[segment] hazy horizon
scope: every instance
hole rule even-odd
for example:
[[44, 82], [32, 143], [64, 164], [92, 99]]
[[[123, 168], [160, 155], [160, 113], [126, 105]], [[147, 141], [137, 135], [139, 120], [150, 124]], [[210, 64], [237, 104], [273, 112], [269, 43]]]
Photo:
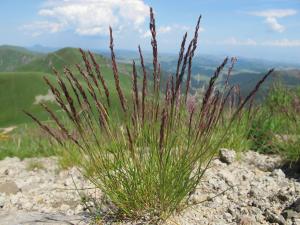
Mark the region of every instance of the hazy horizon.
[[[195, 55], [195, 57], [203, 57], [207, 56], [212, 57], [216, 59], [220, 59], [220, 61], [226, 57], [236, 57], [237, 59], [254, 60], [258, 61], [263, 59], [263, 62], [275, 63], [279, 63], [278, 66], [287, 66], [289, 65], [296, 68], [300, 67], [300, 60], [290, 60], [288, 59], [282, 60], [275, 58], [274, 59], [267, 57], [256, 56], [242, 55], [236, 55], [224, 52], [218, 52], [214, 53], [208, 52], [200, 52], [198, 51]], [[30, 51], [46, 54], [54, 52], [64, 48], [81, 48], [83, 47], [77, 46], [68, 46], [68, 45], [60, 47], [46, 46], [38, 44], [29, 46], [24, 46], [5, 44], [0, 44], [0, 47], [3, 46], [19, 47], [24, 48]], [[120, 49], [115, 49], [117, 58], [121, 58], [125, 55], [118, 55], [118, 53], [124, 53], [126, 52], [130, 54], [135, 55], [135, 57], [138, 57], [138, 49], [126, 49], [118, 48]], [[110, 53], [109, 47], [105, 48], [83, 48], [85, 50], [89, 50], [101, 54], [106, 53]], [[160, 51], [159, 54], [161, 56], [171, 56], [177, 58], [179, 53], [175, 51], [171, 52], [164, 51]], [[152, 49], [147, 49], [143, 51], [146, 55], [152, 55]], [[128, 59], [132, 59], [129, 56]]]

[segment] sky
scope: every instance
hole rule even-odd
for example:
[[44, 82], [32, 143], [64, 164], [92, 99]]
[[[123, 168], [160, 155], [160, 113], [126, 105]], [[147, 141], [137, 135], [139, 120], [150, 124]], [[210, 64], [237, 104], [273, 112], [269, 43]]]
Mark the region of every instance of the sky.
[[145, 51], [151, 49], [149, 29], [149, 6], [153, 7], [155, 14], [157, 29], [158, 47], [160, 52], [173, 53], [178, 53], [181, 40], [185, 32], [192, 38], [194, 29], [198, 16], [202, 15], [198, 53], [237, 56], [252, 58], [260, 58], [288, 62], [300, 62], [300, 0], [0, 0], [0, 45], [5, 44], [29, 47], [35, 45], [59, 48], [64, 47], [79, 47], [91, 49], [108, 49], [108, 27], [112, 26], [116, 49], [136, 50], [139, 43]]

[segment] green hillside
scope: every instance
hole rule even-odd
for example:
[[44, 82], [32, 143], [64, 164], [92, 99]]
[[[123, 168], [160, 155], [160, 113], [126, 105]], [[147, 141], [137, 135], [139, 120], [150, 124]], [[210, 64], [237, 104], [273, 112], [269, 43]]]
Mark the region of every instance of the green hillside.
[[[74, 48], [64, 48], [52, 53], [46, 54], [35, 53], [19, 47], [9, 46], [0, 46], [0, 127], [2, 127], [30, 122], [32, 121], [21, 112], [25, 109], [35, 114], [42, 119], [47, 119], [47, 115], [42, 111], [36, 102], [36, 98], [47, 99], [47, 95], [49, 90], [42, 78], [45, 74], [51, 80], [55, 80], [52, 70], [53, 65], [58, 71], [62, 72], [65, 65], [69, 67], [74, 73], [78, 75], [75, 65], [79, 64], [84, 68], [83, 62], [79, 50]], [[248, 92], [264, 74], [263, 72], [241, 72], [241, 70], [235, 72], [230, 81], [233, 85], [239, 83], [243, 94]], [[298, 69], [286, 70], [279, 70], [274, 74], [273, 79], [269, 79], [263, 87], [259, 95], [267, 92], [268, 88], [276, 76], [286, 84], [290, 86], [300, 85], [300, 73]], [[116, 102], [116, 108], [118, 99], [115, 92], [114, 81], [110, 59], [98, 54], [94, 55], [101, 68], [102, 73], [112, 94], [111, 102]], [[129, 95], [131, 87], [131, 71], [132, 69], [130, 64], [118, 63], [119, 68], [121, 85], [125, 93]], [[195, 73], [192, 79], [193, 91], [201, 87], [206, 84], [209, 78], [206, 73], [199, 73], [203, 76], [196, 76]], [[164, 81], [168, 74], [164, 74], [163, 70], [162, 80]], [[55, 103], [50, 103], [52, 107], [56, 107]]]
[[[286, 86], [292, 88], [299, 87], [300, 83], [300, 70], [296, 69], [287, 69], [285, 70], [275, 70], [273, 74], [262, 86], [259, 91], [257, 95], [258, 98], [263, 98], [268, 93], [269, 89], [275, 81], [276, 82], [280, 82]], [[249, 91], [253, 89], [257, 82], [262, 78], [265, 73], [237, 73], [237, 74], [231, 77], [230, 79], [230, 83], [233, 84], [239, 84], [241, 88], [241, 93], [245, 96]]]
[[[64, 48], [57, 51], [48, 54], [31, 61], [30, 63], [16, 67], [16, 71], [26, 72], [24, 71], [37, 71], [41, 72], [52, 73], [52, 67], [54, 66], [58, 71], [62, 72], [65, 65], [71, 69], [76, 69], [75, 65], [79, 63], [83, 67], [83, 62], [81, 56], [81, 54], [79, 50], [75, 48]], [[102, 67], [104, 70], [111, 67], [111, 64], [109, 59], [102, 56], [98, 54], [94, 54], [97, 61]], [[129, 75], [130, 73], [130, 65], [120, 64], [119, 69], [121, 73]]]
[[[37, 113], [43, 119], [47, 116], [40, 109], [39, 105], [35, 103], [35, 97], [39, 95], [47, 95], [48, 89], [42, 77], [46, 74], [35, 72], [36, 73], [30, 72], [31, 73], [21, 72], [2, 72], [0, 75], [0, 103], [1, 107], [0, 118], [0, 127], [4, 127], [30, 121], [30, 119], [26, 117], [22, 111], [23, 109], [28, 110], [34, 113]], [[46, 75], [50, 80], [54, 81], [54, 76], [48, 74]], [[54, 104], [51, 105], [54, 106]]]
[[[31, 120], [25, 116], [22, 110], [27, 110], [38, 116], [41, 119], [47, 119], [47, 116], [37, 103], [41, 100], [49, 103], [51, 107], [56, 107], [56, 103], [51, 103], [51, 94], [49, 94], [49, 89], [43, 80], [43, 76], [47, 76], [51, 81], [55, 82], [55, 77], [52, 73], [52, 66], [53, 66], [62, 72], [64, 66], [68, 66], [76, 74], [75, 64], [82, 64], [81, 54], [77, 49], [69, 48], [65, 48], [56, 52], [45, 55], [41, 55], [28, 63], [20, 66], [13, 72], [0, 72], [0, 127], [4, 127], [24, 123], [31, 122]], [[115, 91], [113, 74], [110, 64], [110, 60], [99, 55], [95, 55], [96, 59], [100, 65], [103, 76], [104, 76], [111, 94], [111, 101], [115, 107], [118, 107], [117, 100], [118, 102], [117, 96]], [[119, 64], [121, 86], [126, 94], [130, 94], [131, 80], [130, 73], [131, 65]]]
[[20, 47], [4, 45], [0, 46], [0, 71], [14, 71], [18, 66], [27, 64], [36, 59], [42, 56], [42, 55], [38, 53], [32, 52], [24, 48]]
[[[24, 65], [22, 65], [16, 68], [16, 71], [22, 71], [20, 72], [29, 71], [37, 71], [41, 72], [52, 73], [52, 67], [55, 67], [57, 70], [62, 71], [64, 66], [75, 68], [76, 63], [77, 64], [81, 64], [82, 62], [81, 55], [78, 49], [72, 48], [64, 48], [52, 53], [50, 53], [41, 57], [37, 58], [29, 63]], [[107, 60], [97, 54], [97, 61], [102, 64]]]
[[[43, 80], [43, 76], [46, 76], [53, 83], [55, 83], [55, 78], [52, 74], [48, 74], [37, 72], [2, 72], [0, 75], [0, 127], [5, 127], [33, 121], [25, 115], [22, 110], [28, 111], [35, 115], [42, 120], [46, 120], [49, 116], [40, 108], [39, 103], [46, 102], [52, 109], [58, 109], [57, 105], [51, 101], [53, 99], [49, 93], [50, 90]], [[111, 95], [111, 102], [113, 107], [118, 111], [119, 104], [118, 103], [118, 98], [114, 86], [113, 76], [110, 71], [104, 70], [103, 72], [108, 79], [106, 79]], [[131, 79], [128, 76], [120, 75], [120, 82], [125, 94], [129, 96], [130, 92]], [[86, 84], [82, 83], [83, 87], [87, 90]]]

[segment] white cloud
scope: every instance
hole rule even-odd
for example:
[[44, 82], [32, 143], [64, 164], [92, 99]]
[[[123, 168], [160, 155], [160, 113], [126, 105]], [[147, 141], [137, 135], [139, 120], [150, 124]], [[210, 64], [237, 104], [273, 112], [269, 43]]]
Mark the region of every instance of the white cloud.
[[258, 11], [250, 12], [249, 14], [254, 16], [263, 17], [265, 18], [264, 22], [268, 25], [271, 30], [278, 32], [283, 32], [285, 29], [285, 27], [281, 24], [278, 22], [278, 18], [281, 18], [295, 15], [296, 13], [297, 15], [297, 11], [293, 9], [270, 9], [268, 10]]
[[300, 47], [300, 39], [290, 40], [290, 39], [270, 40], [257, 41], [250, 38], [243, 40], [233, 37], [230, 38], [222, 41], [206, 41], [206, 43], [216, 45], [214, 44], [223, 45], [242, 46], [255, 46], [259, 47], [260, 46], [279, 47]]
[[[192, 34], [194, 32], [194, 28], [189, 26], [176, 24], [174, 24], [172, 25], [162, 26], [158, 27], [157, 31], [157, 35], [165, 34], [175, 32], [188, 32]], [[147, 31], [140, 31], [141, 35], [141, 37], [146, 38], [147, 38], [151, 37], [151, 33], [148, 29]], [[204, 30], [204, 28], [200, 27], [199, 30], [199, 32], [203, 32]]]
[[163, 26], [158, 29], [158, 33], [169, 33], [172, 29], [172, 27], [170, 26]]
[[254, 40], [249, 38], [245, 40], [241, 40], [234, 38], [236, 37], [232, 37], [228, 39], [217, 43], [220, 44], [231, 45], [248, 46], [253, 46], [257, 45], [257, 42]]
[[300, 39], [298, 40], [280, 39], [282, 40], [277, 40], [267, 41], [263, 42], [262, 45], [267, 46], [284, 47], [300, 47]]
[[298, 13], [297, 12], [297, 11], [293, 9], [268, 9], [270, 10], [257, 11], [251, 12], [248, 14], [255, 16], [264, 17], [265, 19], [265, 21], [264, 22], [269, 25], [270, 28], [274, 31], [282, 33], [285, 29], [285, 27], [281, 24], [278, 22], [278, 18], [284, 18], [282, 17], [292, 16]]
[[[52, 32], [57, 32], [65, 28], [69, 28], [74, 29], [77, 34], [84, 35], [104, 35], [108, 34], [108, 27], [111, 25], [115, 30], [119, 31], [123, 29], [138, 29], [145, 21], [149, 13], [149, 6], [145, 4], [142, 0], [59, 0], [49, 0], [45, 2], [44, 7], [37, 13], [43, 17], [48, 18], [49, 21], [55, 21], [52, 23], [60, 24], [61, 26]], [[38, 32], [42, 32], [47, 31], [36, 26], [37, 21], [24, 26], [25, 27], [36, 28]]]
[[297, 14], [297, 11], [293, 9], [270, 9], [268, 10], [258, 11], [250, 12], [251, 15], [263, 17], [270, 18], [270, 17], [275, 18], [281, 18], [294, 15]]
[[[158, 27], [157, 31], [157, 35], [168, 33], [172, 32], [174, 30], [174, 26], [162, 26]], [[140, 34], [141, 32], [141, 37], [143, 38], [147, 38], [151, 37], [151, 33], [150, 30], [146, 30], [148, 31], [141, 31]]]
[[38, 36], [45, 32], [50, 33], [55, 33], [61, 30], [64, 26], [64, 24], [62, 23], [58, 23], [46, 21], [36, 21], [32, 23], [25, 25], [22, 26], [21, 29], [24, 30], [29, 33], [33, 36]]
[[271, 29], [278, 32], [282, 32], [286, 29], [285, 28], [283, 25], [279, 24], [276, 18], [272, 17], [267, 17], [265, 21], [266, 25], [267, 23]]
[[143, 32], [141, 36], [141, 37], [146, 38], [147, 38], [151, 37], [151, 33], [148, 29], [147, 31]]

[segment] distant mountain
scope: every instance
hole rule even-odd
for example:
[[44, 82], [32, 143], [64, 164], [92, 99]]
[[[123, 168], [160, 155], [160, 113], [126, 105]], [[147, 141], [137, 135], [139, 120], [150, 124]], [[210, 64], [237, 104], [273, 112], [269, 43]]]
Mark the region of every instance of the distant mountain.
[[[49, 116], [41, 108], [38, 103], [42, 100], [47, 101], [54, 110], [60, 110], [53, 101], [53, 97], [49, 91], [49, 87], [44, 83], [43, 76], [46, 76], [54, 85], [56, 78], [51, 70], [53, 66], [61, 73], [65, 66], [69, 67], [79, 79], [84, 89], [87, 89], [87, 85], [81, 80], [83, 80], [75, 68], [75, 64], [80, 64], [84, 68], [79, 50], [74, 48], [64, 48], [48, 54], [43, 54], [32, 52], [23, 48], [12, 47], [0, 47], [0, 54], [4, 63], [7, 65], [9, 60], [11, 61], [10, 66], [0, 67], [0, 127], [14, 125], [30, 122], [32, 121], [21, 111], [25, 109], [35, 114], [41, 119], [46, 120]], [[114, 107], [119, 108], [117, 95], [115, 89], [114, 78], [110, 64], [110, 60], [96, 53], [95, 58], [100, 66], [101, 70], [111, 94], [111, 102]], [[125, 95], [130, 95], [131, 81], [130, 72], [131, 66], [127, 64], [119, 64], [120, 82]], [[25, 60], [18, 60], [24, 56]]]
[[[72, 48], [64, 48], [59, 50], [42, 56], [37, 58], [26, 64], [20, 66], [16, 68], [16, 71], [24, 72], [25, 71], [34, 71], [52, 73], [52, 69], [54, 66], [57, 70], [62, 72], [64, 67], [65, 66], [74, 68], [76, 64], [83, 64], [82, 60], [81, 55], [78, 49]], [[97, 56], [99, 63], [103, 63], [105, 60], [102, 56]]]
[[26, 48], [19, 47], [15, 46], [3, 45], [1, 46], [0, 47], [0, 71], [11, 71], [15, 70], [19, 66], [27, 64], [41, 56], [41, 54], [27, 50]]
[[[0, 46], [0, 126], [7, 126], [30, 121], [22, 112], [23, 109], [27, 109], [39, 115], [41, 119], [47, 119], [47, 116], [36, 103], [36, 99], [49, 99], [49, 89], [41, 78], [46, 75], [53, 83], [55, 79], [52, 72], [53, 65], [58, 71], [62, 72], [65, 65], [75, 72], [75, 64], [79, 64], [84, 68], [80, 52], [75, 48], [65, 48], [45, 54], [32, 51], [21, 47], [11, 46]], [[271, 79], [266, 82], [258, 96], [264, 96], [272, 82], [279, 79], [290, 87], [294, 87], [300, 85], [300, 65], [281, 63], [263, 60], [240, 58], [236, 64], [230, 80], [230, 84], [240, 84], [242, 93], [248, 93], [268, 70], [273, 67], [277, 68]], [[194, 91], [206, 85], [218, 65], [223, 61], [223, 57], [210, 55], [201, 55], [195, 57], [193, 61], [192, 90]], [[127, 51], [121, 50], [116, 52], [121, 84], [122, 88], [126, 94], [130, 95], [132, 66], [130, 64], [134, 58], [139, 66], [139, 57], [137, 51]], [[115, 92], [114, 83], [110, 60], [110, 52], [106, 51], [98, 51], [95, 57], [100, 66], [102, 72], [112, 93], [113, 102], [117, 102], [117, 96]], [[162, 81], [165, 82], [168, 75], [175, 73], [177, 62], [177, 55], [173, 54], [161, 54], [159, 58], [162, 70]], [[148, 70], [148, 74], [151, 74], [152, 66], [152, 53], [145, 51], [144, 56], [145, 62]], [[225, 77], [228, 66], [222, 74], [218, 84], [222, 85], [222, 77]], [[50, 106], [57, 110], [56, 103]], [[140, 68], [137, 68], [140, 73], [141, 74]], [[74, 73], [78, 76], [78, 71]]]
[[59, 48], [52, 47], [48, 47], [41, 45], [34, 45], [26, 48], [28, 49], [28, 50], [41, 53], [48, 53], [53, 52], [59, 50]]
[[[267, 60], [256, 58], [237, 57], [238, 61], [235, 66], [235, 70], [240, 71], [240, 70], [253, 72], [262, 72], [271, 68], [284, 69], [288, 69], [295, 68], [300, 69], [300, 63], [290, 63], [275, 61]], [[217, 66], [220, 65], [226, 56], [205, 54], [201, 54], [195, 56], [193, 60], [193, 73], [196, 74], [203, 72], [205, 76], [210, 76]], [[172, 72], [176, 70], [177, 62], [178, 58], [178, 54], [168, 53], [159, 53], [159, 60], [164, 71]], [[118, 60], [123, 61], [130, 62], [134, 59], [139, 62], [139, 56], [138, 51], [126, 50], [116, 50], [116, 56]], [[152, 52], [148, 51], [143, 51], [145, 61], [150, 66], [152, 62]], [[108, 57], [110, 56], [110, 52], [106, 50], [93, 50], [96, 52]]]
[[[298, 87], [300, 86], [300, 70], [298, 69], [278, 69], [273, 72], [273, 73], [265, 82], [261, 87], [259, 91], [256, 95], [258, 99], [262, 98], [268, 93], [269, 89], [270, 86], [275, 82], [280, 82], [287, 86], [291, 88]], [[231, 84], [239, 85], [241, 88], [241, 92], [244, 96], [250, 92], [255, 86], [256, 84], [263, 76], [267, 71], [260, 73], [239, 73], [235, 75], [231, 76], [230, 81]]]
[[[241, 57], [237, 57], [238, 60], [235, 65], [230, 80], [231, 84], [239, 84], [243, 94], [248, 93], [269, 69], [274, 68], [276, 69], [272, 76], [262, 87], [260, 93], [256, 96], [261, 97], [267, 92], [269, 86], [275, 81], [279, 80], [290, 87], [295, 87], [300, 85], [300, 64], [292, 63], [286, 63], [266, 60]], [[194, 57], [192, 69], [192, 90], [194, 91], [206, 85], [216, 69], [223, 61], [225, 57], [214, 55], [209, 55], [198, 55]], [[159, 60], [162, 70], [166, 76], [176, 73], [177, 61], [178, 55], [174, 54], [159, 54]], [[135, 59], [139, 63], [139, 57], [137, 51], [121, 50], [115, 53], [119, 61], [124, 62], [130, 62], [131, 59]], [[144, 54], [145, 63], [148, 68], [152, 68], [152, 53], [146, 51]], [[228, 70], [228, 65], [221, 74], [221, 79], [219, 79], [219, 85], [222, 85], [223, 80]]]

